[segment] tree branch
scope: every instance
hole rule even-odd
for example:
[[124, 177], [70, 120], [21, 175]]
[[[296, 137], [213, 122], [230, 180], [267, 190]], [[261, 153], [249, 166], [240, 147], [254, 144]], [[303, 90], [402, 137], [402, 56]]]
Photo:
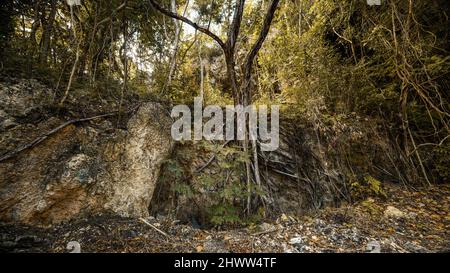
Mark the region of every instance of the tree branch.
[[[127, 0], [125, 0], [121, 5], [112, 12], [112, 14], [116, 14], [117, 13], [123, 9], [126, 8], [127, 4]], [[98, 23], [97, 24], [96, 26], [98, 26], [107, 22], [111, 20], [111, 16], [110, 16], [106, 18], [105, 18]]]
[[275, 12], [279, 3], [279, 0], [272, 0], [266, 14], [262, 28], [258, 38], [251, 50], [246, 57], [244, 77], [246, 79], [250, 78], [253, 62], [258, 52], [261, 48], [263, 43], [267, 36], [271, 26], [272, 21], [274, 17]]
[[213, 39], [224, 49], [225, 49], [225, 44], [217, 35], [213, 33], [208, 29], [204, 27], [198, 25], [198, 24], [183, 16], [166, 9], [161, 6], [154, 1], [156, 0], [149, 0], [150, 4], [157, 10], [165, 15], [175, 19], [183, 22], [191, 26], [201, 32], [207, 35]]
[[237, 0], [237, 5], [233, 16], [233, 20], [229, 30], [227, 44], [228, 45], [231, 52], [234, 52], [234, 49], [236, 44], [240, 29], [244, 10], [245, 0]]

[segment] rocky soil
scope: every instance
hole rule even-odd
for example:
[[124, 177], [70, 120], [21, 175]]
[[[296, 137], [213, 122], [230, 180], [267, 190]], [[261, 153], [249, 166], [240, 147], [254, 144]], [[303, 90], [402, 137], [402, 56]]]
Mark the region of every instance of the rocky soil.
[[290, 253], [323, 252], [450, 252], [450, 215], [449, 211], [450, 199], [450, 186], [444, 185], [410, 191], [398, 185], [386, 185], [387, 198], [369, 198], [351, 205], [344, 205], [339, 208], [329, 208], [299, 217], [294, 217], [284, 214], [272, 222], [229, 230], [202, 230], [189, 225], [181, 225], [169, 217], [150, 217], [143, 219], [124, 218], [111, 215], [105, 215], [64, 223], [48, 229], [19, 225], [0, 224], [0, 252], [70, 252], [66, 247], [69, 242], [76, 241], [81, 245], [81, 252], [144, 252], [148, 253], [161, 252], [230, 252], [237, 253], [260, 252], [286, 252]]

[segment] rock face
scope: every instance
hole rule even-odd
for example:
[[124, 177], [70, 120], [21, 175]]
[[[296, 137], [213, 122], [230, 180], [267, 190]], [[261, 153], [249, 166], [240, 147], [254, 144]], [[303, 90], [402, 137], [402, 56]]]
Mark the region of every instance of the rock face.
[[164, 109], [156, 104], [146, 104], [132, 117], [128, 123], [128, 134], [120, 144], [114, 143], [109, 144], [105, 154], [107, 159], [110, 163], [109, 169], [112, 171], [109, 174], [111, 181], [110, 183], [106, 177], [104, 184], [110, 184], [113, 193], [107, 201], [104, 207], [109, 208], [123, 216], [148, 216], [148, 209], [156, 184], [159, 175], [161, 164], [168, 156], [171, 148], [170, 125], [170, 118], [164, 115]]
[[[170, 135], [171, 120], [162, 106], [156, 103], [147, 103], [140, 106], [127, 123], [127, 130], [120, 130], [112, 127], [111, 122], [104, 120], [68, 126], [49, 136], [46, 140], [35, 146], [20, 153], [16, 157], [0, 162], [0, 221], [46, 226], [82, 216], [107, 212], [113, 212], [122, 216], [143, 217], [148, 216], [148, 207], [154, 191], [162, 162], [169, 156], [172, 146]], [[9, 129], [0, 130], [0, 155], [29, 142], [64, 123], [60, 118], [51, 117], [34, 123], [22, 122]], [[27, 109], [35, 109], [40, 106], [31, 102], [40, 100], [26, 97]], [[2, 85], [0, 97], [12, 90]], [[11, 106], [7, 113], [11, 117], [14, 110]], [[29, 116], [31, 112], [22, 114]], [[16, 113], [23, 112], [20, 108]]]

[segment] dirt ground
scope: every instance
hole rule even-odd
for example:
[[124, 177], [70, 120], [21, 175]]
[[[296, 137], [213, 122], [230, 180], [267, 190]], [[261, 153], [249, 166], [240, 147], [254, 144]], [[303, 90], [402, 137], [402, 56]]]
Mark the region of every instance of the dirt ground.
[[242, 253], [255, 252], [287, 252], [291, 253], [320, 252], [450, 252], [450, 209], [450, 185], [440, 185], [425, 189], [409, 190], [397, 185], [386, 185], [387, 198], [371, 198], [349, 205], [344, 205], [339, 208], [328, 208], [300, 217], [295, 217], [283, 214], [275, 221], [244, 228], [229, 230], [201, 230], [188, 225], [182, 225], [166, 217], [142, 219], [131, 219], [105, 215], [73, 221], [50, 228], [40, 228], [18, 225], [0, 224], [0, 252], [70, 252], [66, 247], [69, 242], [76, 241], [81, 245], [81, 252], [216, 252]]

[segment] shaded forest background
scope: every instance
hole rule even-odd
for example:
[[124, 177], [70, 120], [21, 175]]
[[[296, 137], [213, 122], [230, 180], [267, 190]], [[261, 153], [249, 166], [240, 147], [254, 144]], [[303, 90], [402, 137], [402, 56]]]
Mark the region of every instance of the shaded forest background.
[[[450, 108], [449, 2], [445, 0], [386, 0], [379, 6], [370, 6], [363, 0], [286, 0], [279, 3], [266, 40], [251, 65], [253, 69], [249, 79], [249, 101], [258, 104], [280, 104], [282, 120], [289, 141], [301, 143], [295, 136], [302, 124], [309, 124], [316, 130], [317, 138], [323, 140], [325, 152], [346, 158], [345, 184], [350, 196], [366, 192], [368, 188], [376, 192], [379, 181], [389, 180], [413, 186], [447, 182], [450, 178]], [[150, 1], [118, 0], [82, 1], [80, 6], [68, 6], [66, 1], [49, 0], [23, 1], [5, 0], [0, 5], [0, 72], [3, 77], [35, 78], [53, 87], [54, 112], [76, 111], [78, 99], [94, 104], [98, 101], [111, 101], [119, 112], [127, 110], [134, 101], [154, 100], [170, 105], [193, 103], [193, 98], [202, 94], [206, 104], [226, 105], [235, 102], [235, 94], [221, 47], [207, 35], [158, 11]], [[203, 184], [211, 185], [227, 179], [232, 172], [237, 182], [216, 185], [221, 189], [214, 198], [228, 201], [218, 203], [211, 221], [219, 224], [238, 220], [237, 208], [250, 210], [249, 203], [235, 201], [247, 198], [249, 172], [242, 165], [252, 160], [247, 153], [236, 147], [225, 148], [220, 144], [202, 143], [204, 149], [213, 150], [222, 147], [216, 159], [222, 171], [213, 175], [198, 175]], [[181, 14], [223, 38], [231, 26], [237, 4], [228, 0], [157, 1], [165, 9]], [[245, 58], [261, 31], [267, 8], [273, 1], [255, 0], [246, 2], [240, 33], [236, 41], [235, 68], [238, 82], [246, 78]], [[369, 142], [382, 138], [390, 140], [389, 153], [396, 153], [394, 173], [374, 168], [378, 164], [365, 155], [366, 147], [351, 139], [341, 140], [333, 139], [337, 132], [346, 130], [345, 124], [360, 124], [361, 119], [367, 128], [377, 128], [383, 135], [370, 135]], [[185, 175], [177, 156], [165, 164], [170, 173], [161, 179], [184, 181]], [[199, 193], [184, 183], [174, 183], [173, 192], [189, 197]], [[260, 186], [251, 190], [257, 203], [267, 203], [267, 187]], [[309, 181], [311, 195], [317, 194], [317, 185]]]

